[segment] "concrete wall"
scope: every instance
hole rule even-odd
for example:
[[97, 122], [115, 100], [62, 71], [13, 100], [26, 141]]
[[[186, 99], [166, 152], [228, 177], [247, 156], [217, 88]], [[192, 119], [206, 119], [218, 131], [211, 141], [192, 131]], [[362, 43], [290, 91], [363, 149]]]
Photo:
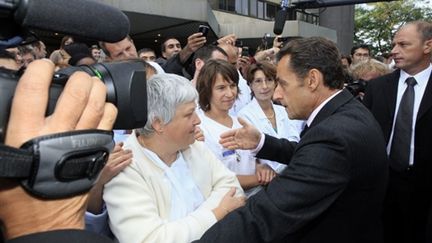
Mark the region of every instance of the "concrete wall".
[[[273, 33], [274, 22], [244, 16], [213, 10], [213, 12], [217, 19], [221, 28], [220, 36], [232, 33], [234, 33], [240, 38], [261, 38], [266, 33]], [[316, 36], [320, 36], [328, 38], [336, 42], [338, 38], [335, 30], [315, 25], [300, 21], [286, 21], [282, 35], [289, 37], [296, 37], [300, 36], [305, 37]]]
[[[174, 20], [163, 19], [159, 19], [160, 22], [167, 21], [164, 25], [170, 25], [169, 21], [173, 21], [172, 25], [185, 24], [180, 21], [175, 22], [174, 19], [190, 21], [206, 22], [210, 25], [217, 36], [223, 36], [234, 32], [241, 39], [260, 38], [266, 33], [273, 33], [274, 22], [230, 13], [222, 11], [212, 10], [207, 0], [183, 0], [179, 1], [165, 0], [96, 0], [105, 3], [125, 11], [138, 14], [133, 15], [136, 32], [144, 32], [152, 29], [152, 25], [151, 21], [145, 22], [145, 19], [139, 17], [140, 14], [153, 16], [168, 17]], [[340, 9], [336, 11], [329, 7], [323, 14], [323, 26], [319, 26], [300, 21], [286, 21], [282, 35], [289, 37], [295, 37], [322, 36], [335, 41], [345, 40], [345, 35], [335, 32], [336, 27], [346, 26], [345, 22], [339, 21], [343, 14]], [[336, 23], [333, 19], [333, 14], [336, 14]], [[279, 3], [279, 0], [272, 0], [272, 2]]]
[[342, 54], [349, 54], [352, 47], [353, 40], [354, 34], [354, 5], [348, 5], [350, 6], [332, 7], [326, 8], [320, 15], [320, 25], [337, 31], [337, 40], [338, 40], [337, 44]]
[[141, 13], [155, 15], [168, 16], [174, 18], [186, 19], [203, 22], [207, 21], [208, 7], [209, 3], [205, 0], [181, 0], [179, 1], [167, 0], [102, 0], [96, 0], [105, 3], [125, 11]]

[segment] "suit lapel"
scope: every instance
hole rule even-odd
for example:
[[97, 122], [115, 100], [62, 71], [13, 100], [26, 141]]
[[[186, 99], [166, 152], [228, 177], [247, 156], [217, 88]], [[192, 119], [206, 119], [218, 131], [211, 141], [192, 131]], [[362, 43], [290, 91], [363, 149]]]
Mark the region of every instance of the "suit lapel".
[[319, 111], [317, 115], [314, 119], [310, 127], [311, 128], [334, 113], [339, 107], [354, 98], [351, 94], [350, 92], [343, 88], [342, 92], [337, 95], [332, 99]]
[[386, 99], [387, 108], [390, 113], [390, 117], [391, 117], [393, 121], [393, 118], [395, 114], [395, 109], [397, 96], [397, 92], [400, 74], [400, 70], [399, 69], [395, 71], [385, 80], [386, 84], [384, 88], [384, 92], [382, 92], [386, 95], [385, 99]]
[[421, 102], [417, 116], [417, 121], [429, 110], [432, 105], [432, 73], [429, 78], [427, 86]]

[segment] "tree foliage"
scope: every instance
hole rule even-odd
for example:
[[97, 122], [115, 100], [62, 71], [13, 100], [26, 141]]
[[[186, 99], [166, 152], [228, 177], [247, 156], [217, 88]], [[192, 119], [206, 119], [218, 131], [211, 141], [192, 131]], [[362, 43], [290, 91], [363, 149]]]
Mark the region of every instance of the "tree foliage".
[[417, 20], [421, 20], [432, 21], [432, 10], [430, 1], [422, 0], [402, 0], [404, 1], [381, 2], [362, 5], [357, 5], [355, 13], [355, 28], [354, 45], [367, 44], [371, 47], [373, 54], [381, 54], [391, 52], [391, 43], [393, 35], [400, 26], [407, 22]]

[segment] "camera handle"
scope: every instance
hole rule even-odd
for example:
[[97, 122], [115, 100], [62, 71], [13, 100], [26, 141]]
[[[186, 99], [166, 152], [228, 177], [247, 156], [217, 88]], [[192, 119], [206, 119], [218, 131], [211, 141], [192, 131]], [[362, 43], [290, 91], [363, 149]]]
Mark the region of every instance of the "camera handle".
[[112, 131], [93, 130], [86, 130], [67, 132], [38, 137], [28, 141], [19, 148], [19, 149], [0, 144], [0, 178], [12, 178], [20, 180], [21, 186], [31, 194], [41, 198], [52, 199], [71, 197], [88, 191], [92, 186], [98, 177], [100, 172], [107, 161], [109, 153], [114, 148], [113, 135]]

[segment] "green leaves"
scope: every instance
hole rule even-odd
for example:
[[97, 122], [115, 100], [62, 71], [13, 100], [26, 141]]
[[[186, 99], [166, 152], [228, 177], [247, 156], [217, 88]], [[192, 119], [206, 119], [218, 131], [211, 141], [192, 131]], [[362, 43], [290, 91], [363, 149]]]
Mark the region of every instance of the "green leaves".
[[407, 22], [417, 20], [424, 20], [431, 21], [432, 17], [432, 10], [430, 1], [420, 0], [405, 0], [401, 1], [383, 2], [359, 5], [356, 6], [355, 19], [355, 29], [354, 44], [367, 44], [371, 46], [372, 54], [378, 55], [390, 52], [391, 50], [391, 42], [394, 34], [400, 26]]

